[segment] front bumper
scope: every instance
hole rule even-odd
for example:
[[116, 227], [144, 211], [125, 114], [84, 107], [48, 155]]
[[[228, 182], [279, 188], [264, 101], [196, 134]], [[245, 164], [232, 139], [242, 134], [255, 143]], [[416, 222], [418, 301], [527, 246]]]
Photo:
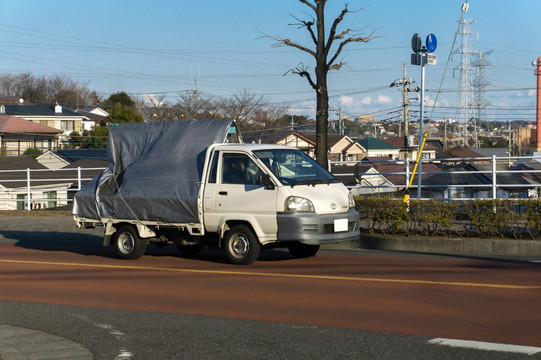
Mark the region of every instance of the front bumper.
[[[359, 214], [354, 208], [345, 213], [326, 215], [319, 215], [315, 213], [277, 213], [278, 227], [278, 241], [284, 242], [287, 241], [297, 241], [309, 245], [319, 245], [328, 243], [357, 240], [360, 234], [360, 219]], [[335, 231], [335, 220], [341, 221], [347, 218], [347, 231]]]

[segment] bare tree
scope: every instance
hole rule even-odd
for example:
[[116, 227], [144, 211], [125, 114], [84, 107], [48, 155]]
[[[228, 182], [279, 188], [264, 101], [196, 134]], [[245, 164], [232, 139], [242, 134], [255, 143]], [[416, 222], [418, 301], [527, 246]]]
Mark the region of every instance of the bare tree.
[[216, 111], [218, 104], [210, 98], [203, 96], [199, 93], [193, 94], [193, 92], [183, 92], [179, 94], [177, 106], [182, 112], [183, 119], [197, 119], [202, 120], [215, 119], [217, 116]]
[[217, 103], [217, 110], [223, 117], [236, 120], [238, 125], [244, 131], [264, 128], [275, 120], [283, 116], [289, 108], [286, 106], [275, 106], [271, 104], [268, 99], [263, 96], [259, 96], [253, 93], [245, 89], [236, 93], [232, 97], [220, 99]]
[[98, 103], [100, 101], [99, 97], [95, 91], [89, 89], [86, 84], [81, 84], [66, 77], [54, 75], [48, 77], [44, 76], [37, 77], [29, 73], [23, 73], [21, 74], [8, 74], [0, 75], [0, 96], [22, 98], [33, 102], [51, 104], [58, 103], [68, 107], [74, 108]]
[[[346, 14], [354, 12], [349, 10], [346, 3], [339, 16], [334, 19], [328, 35], [325, 30], [325, 6], [328, 0], [298, 0], [314, 12], [315, 18], [308, 20], [301, 20], [295, 17], [298, 26], [307, 30], [315, 46], [315, 49], [308, 48], [295, 41], [277, 36], [268, 36], [278, 42], [274, 46], [287, 46], [296, 48], [309, 54], [314, 57], [316, 63], [315, 72], [315, 82], [306, 66], [302, 65], [289, 71], [300, 76], [305, 77], [310, 85], [316, 91], [316, 141], [316, 159], [322, 165], [327, 166], [327, 138], [329, 98], [327, 84], [327, 75], [330, 70], [339, 70], [345, 63], [337, 60], [344, 47], [348, 44], [354, 42], [366, 43], [374, 38], [373, 32], [367, 35], [356, 34], [349, 28], [341, 32], [337, 32], [338, 25], [342, 22]], [[335, 41], [339, 42], [335, 52], [331, 55], [331, 49]]]

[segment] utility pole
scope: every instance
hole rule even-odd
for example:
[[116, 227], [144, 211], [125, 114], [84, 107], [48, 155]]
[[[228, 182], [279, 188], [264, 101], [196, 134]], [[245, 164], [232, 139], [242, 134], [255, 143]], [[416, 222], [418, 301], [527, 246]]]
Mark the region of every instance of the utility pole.
[[197, 112], [197, 77], [196, 79], [195, 77], [194, 82], [193, 98], [194, 108], [194, 112]]
[[339, 133], [340, 135], [344, 135], [344, 129], [342, 119], [341, 112], [341, 108], [342, 107], [338, 108], [339, 125], [340, 128]]
[[446, 151], [448, 150], [448, 146], [447, 129], [448, 119], [444, 117], [444, 146], [444, 151]]
[[537, 89], [536, 124], [536, 152], [541, 152], [541, 56], [539, 56], [538, 59], [533, 61], [532, 65], [536, 67], [534, 74], [537, 76]]
[[[196, 116], [197, 114], [197, 93], [198, 95], [197, 86], [197, 77], [201, 75], [194, 76], [193, 74], [191, 75], [194, 79], [194, 83], [193, 96], [193, 115]], [[200, 73], [200, 70], [199, 71]]]
[[404, 136], [408, 137], [409, 133], [409, 101], [416, 100], [419, 99], [408, 99], [408, 92], [419, 92], [420, 88], [411, 86], [416, 82], [412, 78], [407, 79], [406, 66], [404, 62], [403, 67], [403, 77], [394, 81], [389, 87], [398, 87], [398, 90], [402, 92], [402, 101], [404, 124]]

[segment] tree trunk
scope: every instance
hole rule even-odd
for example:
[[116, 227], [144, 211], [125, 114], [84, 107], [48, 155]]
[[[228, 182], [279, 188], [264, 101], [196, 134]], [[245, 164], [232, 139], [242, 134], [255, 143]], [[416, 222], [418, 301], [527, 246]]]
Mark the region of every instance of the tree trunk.
[[325, 41], [325, 19], [324, 15], [325, 1], [317, 1], [317, 48], [316, 67], [315, 71], [316, 75], [316, 97], [317, 101], [316, 118], [316, 161], [327, 169], [327, 142], [328, 120], [328, 101], [327, 76], [328, 71], [327, 66], [327, 53]]
[[316, 96], [317, 100], [316, 121], [316, 158], [317, 162], [326, 168], [328, 167], [327, 158], [327, 143], [328, 121], [328, 106], [329, 100], [326, 82], [326, 78], [325, 74], [320, 74], [317, 72], [318, 83], [318, 88]]

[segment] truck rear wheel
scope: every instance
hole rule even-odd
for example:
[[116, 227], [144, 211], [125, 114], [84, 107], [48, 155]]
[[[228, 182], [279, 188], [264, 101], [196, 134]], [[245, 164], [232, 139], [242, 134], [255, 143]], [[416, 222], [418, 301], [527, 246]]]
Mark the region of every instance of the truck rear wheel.
[[115, 246], [118, 254], [120, 258], [125, 259], [137, 259], [143, 256], [146, 250], [146, 240], [140, 238], [136, 230], [133, 226], [129, 225], [125, 225], [115, 232]]
[[291, 254], [292, 255], [297, 258], [304, 258], [314, 256], [318, 251], [320, 247], [319, 245], [310, 245], [299, 243], [293, 243], [289, 245], [288, 244], [288, 249]]
[[251, 264], [258, 258], [260, 251], [260, 245], [258, 239], [250, 228], [244, 225], [234, 225], [225, 235], [225, 249], [227, 258], [234, 264], [245, 265]]

